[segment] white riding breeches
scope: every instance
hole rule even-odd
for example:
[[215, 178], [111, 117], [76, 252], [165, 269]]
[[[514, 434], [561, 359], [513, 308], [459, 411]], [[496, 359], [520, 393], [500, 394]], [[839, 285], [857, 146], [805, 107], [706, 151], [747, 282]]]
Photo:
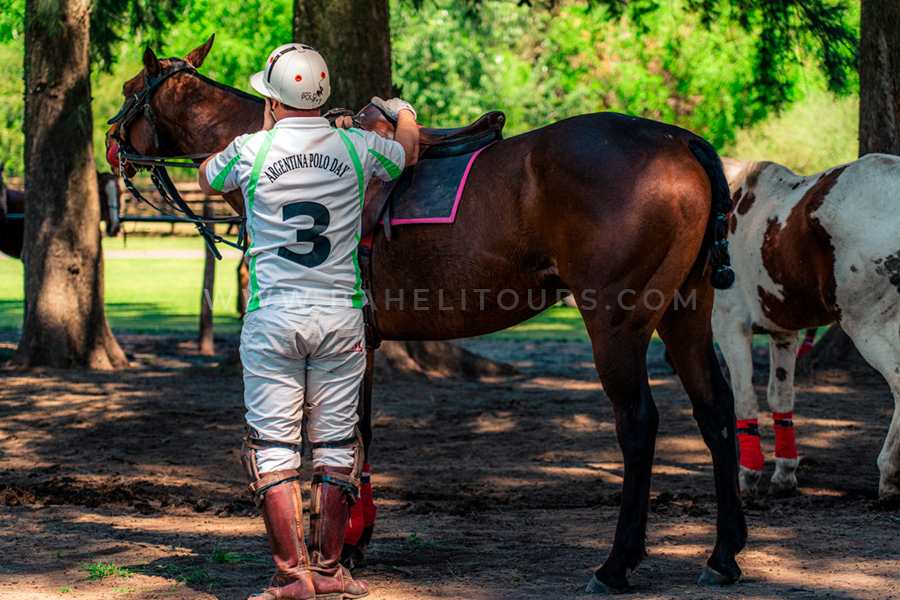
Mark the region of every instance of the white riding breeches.
[[[261, 439], [299, 445], [302, 439], [301, 422], [304, 411], [308, 418], [308, 437], [312, 444], [345, 440], [355, 436], [360, 387], [365, 369], [364, 329], [362, 310], [339, 307], [309, 306], [286, 309], [272, 306], [246, 313], [241, 336], [240, 354], [243, 365], [244, 393], [247, 423]], [[260, 472], [300, 468], [300, 454], [287, 448], [276, 447], [257, 450], [257, 467]], [[313, 452], [314, 466], [352, 467], [353, 448], [315, 448]]]

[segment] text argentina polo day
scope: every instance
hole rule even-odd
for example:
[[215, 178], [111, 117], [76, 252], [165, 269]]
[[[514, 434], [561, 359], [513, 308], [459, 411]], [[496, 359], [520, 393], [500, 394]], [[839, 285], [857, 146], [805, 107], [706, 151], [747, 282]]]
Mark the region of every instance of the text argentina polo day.
[[305, 153], [290, 156], [279, 160], [266, 170], [265, 174], [268, 178], [270, 182], [274, 182], [278, 177], [290, 171], [301, 168], [317, 168], [329, 171], [336, 174], [338, 177], [342, 177], [351, 168], [338, 159], [330, 156], [318, 153]]

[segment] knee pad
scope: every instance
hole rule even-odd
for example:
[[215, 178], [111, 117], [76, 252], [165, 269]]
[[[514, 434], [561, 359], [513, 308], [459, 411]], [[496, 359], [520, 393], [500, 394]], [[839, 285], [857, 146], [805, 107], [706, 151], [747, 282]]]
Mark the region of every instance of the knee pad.
[[355, 504], [359, 495], [361, 472], [362, 474], [363, 447], [358, 427], [354, 437], [341, 440], [324, 442], [312, 444], [313, 450], [327, 448], [331, 449], [342, 448], [351, 449], [353, 453], [353, 464], [350, 468], [350, 473], [344, 474], [329, 470], [325, 473], [318, 473], [319, 467], [314, 471], [313, 483], [320, 483], [332, 485], [339, 487], [345, 492], [349, 506]]
[[273, 487], [287, 482], [299, 480], [299, 475], [296, 469], [279, 470], [260, 473], [258, 468], [257, 457], [257, 451], [272, 448], [285, 448], [299, 453], [299, 445], [260, 439], [252, 428], [248, 427], [242, 439], [241, 459], [248, 481], [250, 492], [257, 507], [262, 507], [266, 491]]

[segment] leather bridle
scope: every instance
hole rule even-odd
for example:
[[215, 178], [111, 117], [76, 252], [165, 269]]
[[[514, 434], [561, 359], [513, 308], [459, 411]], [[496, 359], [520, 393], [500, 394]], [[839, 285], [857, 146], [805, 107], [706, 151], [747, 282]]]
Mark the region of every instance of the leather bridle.
[[[203, 159], [211, 154], [199, 154], [164, 157], [139, 155], [130, 142], [127, 133], [132, 122], [141, 115], [145, 117], [152, 132], [155, 149], [160, 149], [159, 131], [150, 104], [152, 91], [164, 81], [177, 73], [185, 71], [196, 73], [196, 68], [189, 61], [175, 60], [153, 77], [143, 72], [144, 85], [141, 90], [128, 100], [118, 114], [108, 121], [109, 126], [115, 124], [115, 128], [109, 135], [119, 146], [117, 157], [120, 167], [120, 174], [126, 187], [133, 196], [162, 214], [179, 221], [194, 224], [216, 258], [222, 259], [215, 243], [222, 243], [245, 252], [247, 244], [244, 216], [203, 218], [197, 216], [183, 199], [166, 171], [166, 167], [187, 168], [198, 168]], [[167, 205], [182, 216], [168, 211], [155, 205], [141, 194], [128, 176], [124, 167], [128, 164], [135, 165], [138, 170], [149, 170], [152, 181]], [[218, 223], [241, 223], [237, 244], [233, 243], [217, 235], [208, 225]]]

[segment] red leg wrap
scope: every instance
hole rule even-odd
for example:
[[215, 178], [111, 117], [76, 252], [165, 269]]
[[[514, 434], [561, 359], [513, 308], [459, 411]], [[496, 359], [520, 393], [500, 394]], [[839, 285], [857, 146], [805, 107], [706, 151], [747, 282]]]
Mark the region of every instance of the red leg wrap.
[[348, 521], [344, 539], [345, 544], [353, 546], [357, 544], [364, 529], [364, 523], [363, 508], [361, 499], [357, 499], [357, 501], [350, 509], [350, 517]]
[[796, 459], [798, 456], [795, 440], [795, 436], [791, 412], [784, 413], [772, 412], [776, 437], [776, 447], [775, 456], [778, 458], [791, 459]]
[[810, 351], [814, 345], [815, 341], [815, 334], [810, 335], [808, 332], [805, 336], [798, 349], [797, 358], [802, 357]]
[[756, 471], [761, 471], [764, 463], [764, 458], [762, 453], [757, 419], [748, 419], [744, 420], [737, 420], [737, 429], [740, 446], [740, 465], [748, 469]]
[[362, 471], [362, 484], [360, 488], [360, 496], [350, 509], [350, 514], [344, 539], [344, 544], [351, 546], [357, 545], [363, 533], [365, 527], [373, 524], [375, 519], [375, 508], [372, 496], [371, 485], [369, 481], [370, 472], [368, 463], [365, 463]]

